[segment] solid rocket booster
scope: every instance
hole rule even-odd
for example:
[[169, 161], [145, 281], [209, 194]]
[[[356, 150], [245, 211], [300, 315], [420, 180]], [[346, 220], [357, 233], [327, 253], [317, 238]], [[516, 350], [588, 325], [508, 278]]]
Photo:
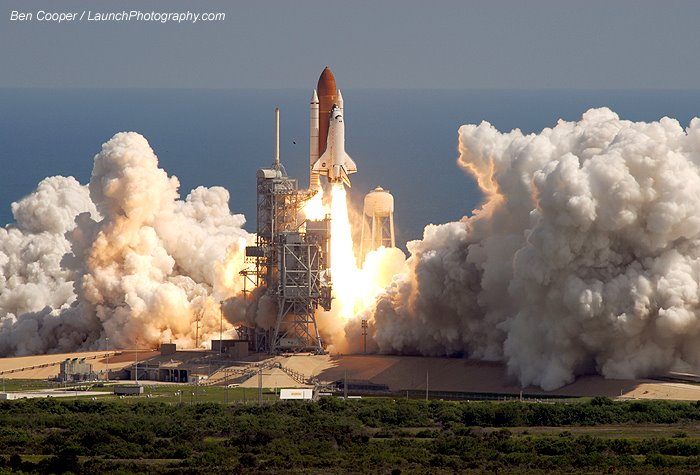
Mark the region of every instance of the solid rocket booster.
[[344, 110], [344, 105], [341, 91], [338, 88], [337, 92], [337, 96], [336, 103], [338, 107], [342, 110]]
[[314, 91], [311, 99], [310, 108], [310, 190], [318, 190], [320, 187], [320, 177], [318, 173], [314, 172], [313, 167], [319, 157], [319, 100], [316, 89]]

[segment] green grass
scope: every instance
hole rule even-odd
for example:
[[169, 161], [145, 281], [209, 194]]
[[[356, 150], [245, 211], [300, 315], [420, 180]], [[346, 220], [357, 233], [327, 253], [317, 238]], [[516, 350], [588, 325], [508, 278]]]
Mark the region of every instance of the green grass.
[[27, 379], [5, 379], [4, 382], [0, 383], [0, 391], [4, 391], [11, 392], [19, 392], [46, 389], [54, 387], [59, 387], [58, 383], [49, 382], [45, 380]]
[[[198, 386], [189, 384], [169, 385], [150, 385], [146, 382], [142, 384], [145, 392], [139, 396], [126, 396], [122, 399], [127, 403], [149, 399], [174, 404], [180, 403], [184, 404], [205, 403], [254, 403], [259, 401], [258, 388], [227, 388], [216, 386]], [[81, 391], [102, 392], [106, 394], [98, 397], [102, 400], [116, 400], [121, 398], [113, 395], [113, 386], [121, 384], [134, 384], [128, 381], [104, 383], [87, 382], [71, 384], [55, 383], [39, 380], [6, 380], [6, 392], [25, 392], [49, 389], [63, 389], [67, 392], [75, 392], [74, 397], [90, 399], [95, 396], [82, 395]], [[263, 402], [275, 401], [279, 399], [278, 390], [268, 389], [263, 389]]]
[[[139, 396], [125, 396], [122, 400], [128, 403], [147, 399], [172, 404], [219, 403], [257, 403], [259, 397], [257, 388], [239, 388], [207, 387], [191, 385], [152, 385], [144, 384], [144, 393]], [[263, 402], [269, 402], [278, 400], [279, 396], [273, 389], [263, 389]], [[120, 399], [113, 395], [104, 399]]]
[[[680, 423], [678, 424], [618, 424], [591, 426], [543, 427], [514, 427], [509, 429], [514, 436], [528, 436], [532, 435], [541, 436], [571, 436], [587, 435], [601, 438], [614, 439], [624, 438], [641, 439], [666, 438], [687, 438], [700, 439], [700, 425], [693, 423]], [[501, 430], [493, 428], [485, 430]]]

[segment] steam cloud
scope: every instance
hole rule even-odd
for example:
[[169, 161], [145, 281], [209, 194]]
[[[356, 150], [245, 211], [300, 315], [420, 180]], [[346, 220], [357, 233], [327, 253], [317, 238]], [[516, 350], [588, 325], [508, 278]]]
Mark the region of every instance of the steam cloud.
[[243, 250], [251, 236], [242, 229], [244, 216], [231, 214], [228, 207], [229, 192], [220, 187], [194, 189], [183, 202], [178, 199], [178, 180], [159, 168], [155, 154], [141, 135], [132, 132], [116, 134], [96, 156], [89, 186], [82, 186], [74, 178], [53, 177], [42, 180], [36, 191], [12, 206], [15, 223], [0, 231], [0, 356], [114, 347], [154, 346], [169, 340], [193, 347], [197, 322], [200, 321], [199, 335], [217, 332], [219, 323], [219, 301], [239, 293], [238, 273], [243, 264]]
[[[427, 226], [422, 240], [408, 243], [409, 257], [405, 264], [399, 251], [381, 250], [363, 269], [381, 285], [397, 274], [368, 310], [371, 347], [380, 352], [437, 355], [463, 354], [473, 358], [505, 361], [510, 374], [522, 384], [554, 389], [572, 381], [578, 374], [597, 372], [609, 378], [630, 378], [662, 372], [680, 362], [700, 367], [700, 182], [700, 119], [693, 119], [685, 131], [673, 118], [651, 123], [630, 123], [605, 108], [589, 110], [578, 123], [562, 121], [538, 134], [502, 133], [486, 122], [460, 128], [460, 165], [475, 177], [486, 198], [480, 208], [458, 222]], [[149, 346], [170, 340], [192, 347], [197, 319], [201, 320], [200, 335], [218, 333], [219, 301], [224, 300], [227, 319], [269, 326], [275, 317], [274, 305], [256, 290], [251, 304], [240, 299], [244, 247], [253, 237], [242, 229], [244, 218], [228, 211], [228, 191], [219, 187], [194, 189], [184, 201], [178, 199], [178, 180], [163, 172], [146, 140], [136, 133], [117, 133], [96, 156], [89, 187], [72, 178], [52, 177], [42, 181], [35, 192], [11, 206], [16, 223], [0, 229], [0, 356], [101, 348]], [[322, 323], [336, 347], [343, 348], [335, 321]], [[360, 335], [360, 319], [349, 320], [345, 335]], [[349, 350], [359, 349], [356, 339], [348, 338]]]
[[459, 128], [460, 165], [475, 177], [486, 198], [481, 208], [459, 222], [426, 226], [423, 240], [409, 243], [408, 273], [398, 275], [375, 305], [371, 333], [379, 352], [414, 352], [430, 355], [463, 354], [474, 358], [506, 361], [509, 373], [523, 385], [537, 385], [549, 391], [573, 381], [578, 374], [597, 372], [609, 378], [632, 378], [662, 372], [681, 362], [697, 367], [700, 363], [700, 177], [700, 119], [693, 119], [685, 131], [676, 120], [665, 118], [653, 123], [626, 122], [606, 108], [588, 110], [578, 122], [561, 121], [538, 134], [524, 135], [517, 129], [503, 134], [486, 122]]

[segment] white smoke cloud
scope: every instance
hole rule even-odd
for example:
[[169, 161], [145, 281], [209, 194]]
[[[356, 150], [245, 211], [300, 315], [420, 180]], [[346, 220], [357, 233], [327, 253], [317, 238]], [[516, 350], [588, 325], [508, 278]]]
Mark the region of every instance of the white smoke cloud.
[[[458, 222], [427, 226], [422, 240], [408, 243], [408, 261], [398, 252], [382, 250], [365, 263], [369, 296], [391, 282], [364, 316], [370, 319], [369, 350], [434, 355], [461, 354], [480, 359], [505, 361], [510, 374], [522, 384], [554, 389], [571, 381], [579, 374], [596, 371], [610, 378], [631, 378], [663, 371], [680, 362], [700, 367], [700, 352], [696, 344], [700, 330], [700, 119], [693, 119], [687, 129], [668, 117], [653, 123], [626, 122], [608, 109], [593, 109], [577, 122], [562, 122], [538, 134], [502, 133], [486, 122], [461, 127], [459, 164], [475, 177], [486, 198], [480, 208]], [[43, 180], [35, 192], [12, 206], [15, 223], [0, 230], [0, 356], [106, 347], [150, 346], [172, 340], [191, 347], [199, 318], [199, 335], [218, 334], [221, 300], [229, 321], [248, 321], [268, 328], [274, 319], [274, 304], [261, 297], [244, 302], [240, 295], [244, 248], [252, 237], [242, 229], [243, 216], [230, 214], [226, 189], [197, 187], [184, 201], [178, 199], [178, 181], [158, 167], [157, 158], [144, 138], [134, 133], [116, 134], [96, 157], [89, 188], [72, 178], [54, 177]], [[322, 331], [333, 334], [335, 347], [358, 350], [357, 341], [336, 341], [338, 321], [326, 322], [321, 314]], [[348, 321], [344, 334], [359, 336], [358, 319]]]
[[[75, 227], [74, 217], [81, 212], [98, 217], [96, 209], [89, 197], [87, 186], [82, 186], [72, 177], [57, 177], [45, 178], [33, 193], [12, 205], [15, 224], [0, 229], [0, 355], [15, 354], [30, 354], [41, 351], [51, 345], [60, 350], [73, 348], [81, 342], [71, 340], [78, 335], [72, 330], [65, 331], [61, 337], [54, 332], [58, 326], [69, 327], [75, 313], [71, 308], [76, 299], [69, 271], [62, 266], [62, 260], [65, 254], [70, 251], [70, 245], [63, 235]], [[92, 323], [87, 322], [81, 326], [88, 331]]]
[[184, 201], [178, 199], [178, 180], [158, 167], [157, 158], [145, 139], [137, 133], [117, 133], [96, 156], [89, 187], [82, 186], [72, 178], [54, 177], [45, 179], [33, 194], [12, 206], [16, 224], [0, 229], [0, 290], [0, 355], [26, 354], [105, 347], [108, 341], [114, 347], [153, 346], [172, 340], [188, 346], [193, 346], [198, 318], [200, 337], [219, 331], [219, 301], [235, 296], [240, 290], [238, 274], [243, 265], [243, 251], [251, 236], [241, 228], [245, 219], [228, 211], [228, 191], [219, 187], [194, 189]]
[[679, 362], [700, 366], [700, 296], [700, 119], [693, 119], [685, 131], [673, 118], [647, 124], [625, 121], [606, 108], [588, 110], [578, 122], [559, 121], [555, 127], [527, 136], [516, 130], [503, 134], [487, 123], [460, 127], [460, 165], [474, 175], [486, 198], [481, 208], [459, 222], [426, 228], [423, 240], [409, 243], [408, 273], [398, 275], [377, 304], [371, 331], [378, 350], [386, 352], [416, 352], [429, 355], [464, 354], [475, 358], [506, 361], [510, 374], [522, 384], [554, 389], [572, 381], [579, 374], [596, 371], [608, 378], [630, 378], [662, 372]]
[[32, 194], [12, 205], [15, 225], [0, 229], [0, 290], [0, 319], [10, 314], [17, 314], [40, 310], [47, 306], [58, 309], [70, 304], [74, 299], [71, 283], [67, 282], [68, 272], [61, 267], [61, 259], [70, 248], [63, 234], [75, 227], [73, 219], [78, 213], [86, 212], [98, 215], [88, 195], [87, 187], [80, 185], [74, 178], [52, 177], [43, 180]]

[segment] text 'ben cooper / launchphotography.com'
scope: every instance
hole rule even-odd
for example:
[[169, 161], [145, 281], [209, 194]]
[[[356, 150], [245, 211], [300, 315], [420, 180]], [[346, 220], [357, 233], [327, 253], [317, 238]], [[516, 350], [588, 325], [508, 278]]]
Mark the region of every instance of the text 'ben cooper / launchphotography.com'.
[[75, 11], [48, 11], [44, 10], [30, 11], [11, 10], [8, 18], [12, 22], [35, 22], [58, 23], [91, 22], [127, 22], [164, 23], [188, 23], [193, 24], [201, 22], [216, 22], [225, 21], [227, 13], [219, 12], [168, 12], [156, 11], [126, 10], [107, 12], [101, 12], [89, 10]]

